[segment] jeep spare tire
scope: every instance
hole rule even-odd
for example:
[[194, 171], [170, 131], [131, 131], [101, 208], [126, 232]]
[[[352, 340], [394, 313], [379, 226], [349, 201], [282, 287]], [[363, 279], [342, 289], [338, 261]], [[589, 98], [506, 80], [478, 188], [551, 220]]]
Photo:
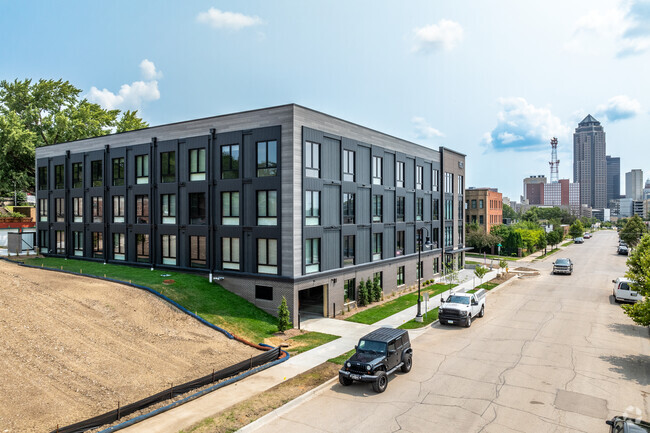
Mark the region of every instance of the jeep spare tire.
[[380, 371], [376, 373], [376, 380], [372, 383], [373, 389], [375, 392], [380, 393], [384, 392], [386, 390], [388, 382], [388, 379], [385, 371]]

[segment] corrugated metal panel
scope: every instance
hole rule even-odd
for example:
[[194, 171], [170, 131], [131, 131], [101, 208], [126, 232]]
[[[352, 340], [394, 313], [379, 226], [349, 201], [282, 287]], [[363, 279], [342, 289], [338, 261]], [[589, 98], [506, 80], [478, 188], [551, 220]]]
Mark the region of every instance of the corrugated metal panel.
[[340, 180], [341, 174], [341, 143], [339, 140], [335, 140], [325, 136], [324, 138], [321, 150], [321, 176], [323, 179]]
[[396, 238], [395, 231], [395, 226], [389, 226], [384, 228], [383, 235], [383, 257], [388, 258], [395, 257], [396, 245], [395, 236]]
[[385, 152], [384, 155], [384, 175], [383, 184], [387, 186], [395, 186], [395, 155], [391, 153]]
[[325, 185], [323, 188], [323, 197], [321, 197], [321, 210], [322, 220], [321, 225], [326, 226], [341, 225], [341, 194], [339, 185]]
[[391, 223], [395, 222], [395, 191], [391, 190], [384, 191], [384, 210], [383, 208], [384, 222], [387, 223]]
[[341, 266], [341, 235], [340, 230], [325, 230], [323, 236], [322, 241], [321, 252], [322, 258], [321, 271], [340, 268]]
[[370, 224], [371, 206], [371, 188], [358, 188], [356, 196], [356, 214], [357, 224]]
[[428, 221], [432, 220], [431, 219], [432, 198], [431, 194], [424, 194], [424, 209], [423, 220]]
[[410, 157], [405, 157], [405, 188], [410, 189], [415, 189], [415, 159]]
[[356, 161], [356, 169], [357, 167], [356, 179], [357, 183], [366, 184], [370, 184], [371, 170], [371, 157], [370, 148], [365, 146], [358, 146], [357, 150]]
[[356, 243], [356, 264], [366, 263], [370, 261], [371, 242], [370, 228], [358, 228], [355, 241]]
[[405, 220], [408, 221], [414, 221], [415, 219], [415, 194], [412, 192], [408, 192], [406, 193], [405, 204]]
[[410, 254], [415, 253], [415, 226], [413, 225], [408, 225], [406, 226], [405, 235], [405, 254]]

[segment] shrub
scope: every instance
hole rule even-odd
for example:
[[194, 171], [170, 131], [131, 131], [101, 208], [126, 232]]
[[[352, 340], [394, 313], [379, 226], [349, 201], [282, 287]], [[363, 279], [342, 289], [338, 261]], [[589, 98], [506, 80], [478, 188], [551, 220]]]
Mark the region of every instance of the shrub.
[[358, 302], [359, 306], [363, 306], [367, 305], [368, 297], [368, 293], [367, 289], [366, 284], [364, 280], [360, 280], [358, 290]]
[[380, 284], [379, 278], [378, 276], [374, 278], [372, 285], [372, 296], [373, 302], [377, 302], [381, 300], [382, 294], [382, 288]]
[[278, 331], [283, 332], [292, 327], [290, 315], [286, 299], [283, 295], [280, 306], [278, 308]]

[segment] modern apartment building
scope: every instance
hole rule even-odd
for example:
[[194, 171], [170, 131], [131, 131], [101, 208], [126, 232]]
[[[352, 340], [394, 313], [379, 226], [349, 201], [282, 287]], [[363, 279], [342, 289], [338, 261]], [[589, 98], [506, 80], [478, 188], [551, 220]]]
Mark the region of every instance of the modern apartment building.
[[[38, 223], [37, 238], [41, 253], [54, 256], [201, 272], [273, 315], [285, 296], [296, 324], [300, 310], [330, 317], [343, 311], [345, 300], [355, 301], [359, 281], [379, 277], [385, 294], [416, 282], [418, 276], [428, 279], [441, 272], [444, 263], [457, 267], [464, 262], [464, 155], [444, 147], [434, 150], [297, 105], [288, 105], [212, 117], [44, 147], [36, 149]], [[422, 262], [417, 264], [417, 250], [422, 243]]]
[[574, 177], [574, 183], [580, 183], [580, 198], [581, 204], [585, 204], [593, 208], [607, 208], [607, 175], [606, 152], [606, 139], [604, 130], [600, 123], [589, 114], [579, 124], [574, 133], [574, 165], [573, 169]]
[[640, 169], [634, 169], [625, 174], [626, 184], [626, 193], [625, 198], [631, 199], [637, 201], [641, 201], [643, 198], [643, 171]]
[[476, 188], [470, 187], [465, 192], [466, 224], [477, 223], [486, 233], [490, 233], [492, 227], [503, 223], [503, 203], [502, 194], [495, 188]]
[[608, 155], [606, 156], [607, 178], [607, 202], [608, 208], [612, 200], [620, 199], [620, 157], [612, 157]]

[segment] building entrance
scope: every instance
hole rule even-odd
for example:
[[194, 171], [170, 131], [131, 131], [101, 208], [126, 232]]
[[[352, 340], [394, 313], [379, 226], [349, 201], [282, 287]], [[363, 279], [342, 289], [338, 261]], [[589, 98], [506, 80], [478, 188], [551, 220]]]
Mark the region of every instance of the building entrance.
[[325, 289], [325, 285], [321, 285], [299, 291], [299, 310], [301, 314], [306, 314], [324, 316], [324, 309]]

